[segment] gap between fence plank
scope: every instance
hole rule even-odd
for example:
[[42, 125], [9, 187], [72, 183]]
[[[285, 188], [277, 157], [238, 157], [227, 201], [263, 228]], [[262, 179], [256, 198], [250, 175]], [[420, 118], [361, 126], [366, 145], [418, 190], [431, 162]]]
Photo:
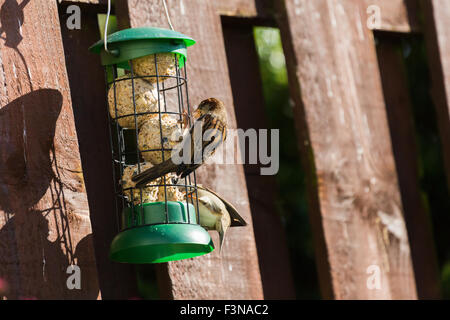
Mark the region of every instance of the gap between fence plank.
[[[295, 299], [295, 293], [288, 252], [285, 232], [281, 223], [280, 217], [275, 208], [276, 181], [274, 176], [264, 176], [260, 174], [261, 164], [245, 164], [244, 168], [249, 196], [256, 242], [258, 250], [259, 264], [265, 299]], [[251, 130], [268, 129], [267, 122], [265, 118], [264, 101], [257, 54], [253, 34], [253, 27], [250, 23], [245, 25], [235, 23], [235, 19], [222, 19], [229, 22], [223, 23], [223, 29], [236, 115], [238, 127], [244, 130], [251, 129]], [[251, 148], [246, 148], [247, 153]]]
[[434, 242], [432, 235], [432, 228], [428, 213], [423, 202], [420, 189], [418, 156], [412, 110], [406, 79], [406, 72], [402, 56], [399, 37], [379, 36], [379, 42], [377, 50], [384, 95], [389, 123], [401, 194], [409, 240], [411, 245], [411, 253], [419, 299], [440, 299], [440, 288], [439, 283], [440, 279]]
[[425, 18], [425, 39], [427, 47], [427, 53], [431, 74], [432, 89], [431, 90], [433, 101], [436, 108], [437, 120], [439, 128], [442, 147], [447, 178], [447, 186], [450, 191], [450, 38], [449, 34], [450, 26], [450, 2], [445, 0], [434, 0], [436, 1], [423, 0], [421, 3]]

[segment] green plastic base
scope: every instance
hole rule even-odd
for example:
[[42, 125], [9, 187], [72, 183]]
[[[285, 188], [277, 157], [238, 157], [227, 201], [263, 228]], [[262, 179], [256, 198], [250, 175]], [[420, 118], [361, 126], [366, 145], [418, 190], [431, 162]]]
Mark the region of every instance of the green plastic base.
[[111, 245], [110, 254], [110, 258], [115, 261], [125, 263], [141, 264], [150, 263], [159, 263], [190, 258], [206, 254], [212, 252], [214, 248], [211, 238], [208, 232], [199, 225], [189, 224], [163, 224], [159, 225], [144, 226], [126, 230], [118, 234], [114, 239]]
[[[187, 207], [186, 203], [169, 201], [167, 202], [168, 214], [166, 217], [166, 204], [163, 202], [147, 203], [142, 206], [139, 205], [134, 207], [134, 215], [131, 208], [124, 209], [122, 216], [122, 222], [125, 229], [121, 232], [113, 239], [110, 250], [110, 258], [114, 261], [125, 263], [141, 264], [152, 263], [159, 263], [190, 258], [206, 254], [211, 252], [215, 249], [209, 233], [197, 223], [194, 205], [189, 204]], [[169, 223], [165, 222], [167, 217]]]

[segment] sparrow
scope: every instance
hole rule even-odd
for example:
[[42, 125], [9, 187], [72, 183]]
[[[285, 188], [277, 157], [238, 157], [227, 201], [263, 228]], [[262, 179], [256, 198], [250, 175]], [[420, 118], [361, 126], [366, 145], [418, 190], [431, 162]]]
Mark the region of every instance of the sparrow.
[[[209, 98], [201, 102], [198, 107], [193, 113], [195, 121], [189, 131], [189, 134], [185, 136], [181, 142], [183, 147], [179, 154], [182, 157], [183, 150], [189, 149], [191, 154], [188, 163], [183, 162], [179, 164], [174, 163], [173, 156], [163, 162], [152, 167], [133, 177], [132, 180], [136, 183], [136, 187], [141, 187], [145, 185], [150, 181], [171, 172], [175, 172], [180, 178], [184, 178], [203, 164], [206, 158], [213, 154], [220, 144], [226, 140], [227, 126], [227, 116], [225, 107], [222, 101], [214, 98]], [[205, 132], [209, 138], [205, 138]], [[197, 142], [198, 137], [202, 140]], [[197, 158], [201, 155], [201, 159]], [[197, 131], [201, 129], [201, 132]], [[208, 154], [206, 151], [210, 151]]]
[[246, 226], [247, 224], [245, 220], [240, 216], [235, 207], [215, 192], [208, 188], [201, 185], [197, 185], [197, 192], [194, 192], [187, 197], [195, 201], [198, 200], [199, 221], [201, 226], [208, 230], [215, 230], [219, 233], [220, 245], [219, 253], [221, 252], [226, 232], [230, 226]]

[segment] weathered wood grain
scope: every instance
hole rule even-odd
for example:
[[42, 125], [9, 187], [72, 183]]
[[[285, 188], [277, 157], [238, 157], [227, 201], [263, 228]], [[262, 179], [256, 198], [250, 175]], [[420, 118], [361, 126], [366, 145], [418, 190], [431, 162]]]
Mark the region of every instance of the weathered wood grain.
[[[365, 4], [367, 18], [369, 18], [373, 13], [372, 7], [377, 7], [380, 14], [380, 25], [372, 29], [377, 30], [406, 33], [415, 32], [420, 32], [420, 26], [418, 14], [418, 0], [363, 0]], [[229, 16], [247, 18], [275, 19], [275, 13], [273, 7], [276, 1], [260, 0], [233, 0], [231, 1], [216, 1], [218, 13], [225, 16]]]
[[[257, 257], [246, 185], [243, 169], [241, 165], [206, 165], [197, 170], [199, 181], [215, 190], [233, 203], [249, 224], [246, 228], [234, 228], [229, 231], [221, 256], [217, 251], [205, 256], [188, 260], [168, 263], [168, 269], [174, 299], [261, 299], [263, 295]], [[220, 20], [213, 1], [189, 0], [167, 1], [174, 28], [197, 40], [197, 44], [188, 49], [188, 59], [189, 97], [192, 106], [208, 97], [215, 97], [222, 100], [227, 107], [230, 128], [236, 128], [236, 123]], [[133, 1], [117, 1], [116, 6], [120, 25], [124, 27], [129, 23], [131, 27], [146, 26], [168, 27], [163, 7], [157, 2], [131, 0]], [[211, 232], [214, 242], [218, 241], [217, 233]]]
[[66, 3], [68, 4], [73, 3], [90, 4], [107, 4], [108, 2], [108, 0], [58, 0], [59, 3]]
[[[381, 19], [381, 25], [374, 30], [378, 30], [407, 33], [420, 31], [420, 27], [418, 15], [418, 0], [364, 0], [367, 8], [374, 5], [380, 7]], [[228, 0], [226, 1], [214, 1], [218, 14], [225, 16], [229, 16], [247, 18], [274, 19], [274, 1], [268, 0]], [[59, 0], [60, 2], [67, 3], [105, 4], [107, 4], [107, 0]]]
[[406, 73], [399, 38], [385, 34], [378, 37], [377, 51], [390, 130], [405, 217], [411, 248], [411, 253], [418, 295], [419, 299], [440, 299], [439, 275], [435, 247], [433, 242], [431, 222], [421, 194], [419, 179], [419, 171], [418, 156], [412, 110], [407, 84]]
[[226, 1], [215, 1], [216, 7], [217, 12], [221, 15], [226, 16], [230, 16], [246, 18], [270, 18], [272, 14], [273, 1], [269, 0], [231, 0]]
[[[135, 271], [132, 265], [115, 263], [109, 259], [109, 247], [114, 237], [119, 231], [115, 215], [116, 209], [114, 205], [115, 200], [112, 176], [111, 153], [107, 112], [105, 76], [99, 56], [88, 51], [89, 47], [100, 38], [97, 19], [97, 15], [103, 8], [99, 6], [82, 5], [81, 29], [69, 30], [64, 23], [67, 18], [66, 9], [69, 4], [62, 4], [59, 9], [62, 36], [64, 47], [68, 78], [71, 89], [71, 96], [86, 188], [93, 231], [99, 281], [103, 299], [126, 299], [137, 296]], [[84, 70], [89, 70], [89, 76], [84, 72], [80, 72], [80, 67]]]
[[425, 37], [427, 48], [427, 52], [431, 74], [432, 89], [431, 90], [434, 104], [436, 108], [437, 118], [444, 157], [444, 161], [447, 177], [447, 185], [450, 190], [450, 37], [449, 33], [450, 27], [450, 2], [443, 0], [424, 0], [421, 2], [425, 18]]
[[227, 16], [252, 17], [258, 16], [257, 5], [255, 0], [236, 0], [232, 1], [216, 1], [217, 9], [219, 14]]
[[[0, 42], [0, 248], [0, 277], [6, 279], [11, 287], [7, 298], [34, 297], [40, 299], [64, 299], [75, 298], [94, 299], [99, 296], [96, 265], [92, 240], [89, 212], [82, 172], [68, 84], [56, 2], [41, 0], [24, 0], [19, 5], [16, 1], [2, 0], [0, 6], [1, 37]], [[82, 290], [69, 290], [66, 285], [66, 269], [71, 263], [81, 266]]]
[[[365, 11], [368, 21], [374, 13], [374, 7], [378, 7], [380, 15], [380, 25], [372, 29], [374, 30], [405, 33], [420, 32], [421, 28], [419, 20], [419, 8], [417, 0], [364, 0], [365, 4]], [[366, 25], [365, 21], [363, 25]]]
[[[373, 35], [366, 25], [366, 7], [361, 1], [355, 0], [326, 1], [286, 0], [280, 2], [277, 10], [287, 62], [290, 86], [295, 104], [295, 118], [298, 125], [300, 141], [309, 183], [311, 216], [316, 246], [316, 253], [322, 291], [325, 298], [348, 299], [413, 299], [417, 297], [408, 239], [402, 208], [390, 138]], [[370, 289], [367, 285], [370, 275], [366, 271], [371, 267], [380, 270], [380, 289]]]

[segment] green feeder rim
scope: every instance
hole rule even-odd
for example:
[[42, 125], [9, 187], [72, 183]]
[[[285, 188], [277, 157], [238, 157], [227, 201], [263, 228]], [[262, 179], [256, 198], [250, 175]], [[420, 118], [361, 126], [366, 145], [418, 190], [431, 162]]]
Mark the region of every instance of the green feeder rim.
[[194, 205], [178, 201], [168, 201], [166, 202], [154, 202], [137, 205], [132, 208], [125, 208], [122, 212], [122, 223], [124, 228], [112, 241], [110, 249], [110, 258], [117, 262], [139, 264], [167, 262], [195, 257], [209, 253], [214, 250], [214, 245], [208, 232], [198, 224]]
[[137, 264], [158, 263], [180, 260], [199, 256], [210, 253], [215, 249], [211, 238], [208, 232], [202, 226], [195, 224], [179, 223], [177, 224], [163, 224], [142, 226], [125, 230], [116, 235], [111, 244], [110, 251], [110, 259], [117, 262]]
[[[92, 52], [101, 55], [102, 65], [111, 65], [116, 64], [120, 67], [129, 69], [128, 61], [137, 58], [152, 54], [161, 53], [174, 53], [185, 58], [187, 55], [187, 47], [196, 43], [195, 40], [181, 33], [167, 29], [152, 27], [142, 27], [138, 28], [132, 28], [121, 30], [107, 36], [108, 49], [109, 53], [104, 51], [104, 40], [100, 40], [88, 49]], [[180, 67], [183, 67], [184, 59], [179, 59]]]

